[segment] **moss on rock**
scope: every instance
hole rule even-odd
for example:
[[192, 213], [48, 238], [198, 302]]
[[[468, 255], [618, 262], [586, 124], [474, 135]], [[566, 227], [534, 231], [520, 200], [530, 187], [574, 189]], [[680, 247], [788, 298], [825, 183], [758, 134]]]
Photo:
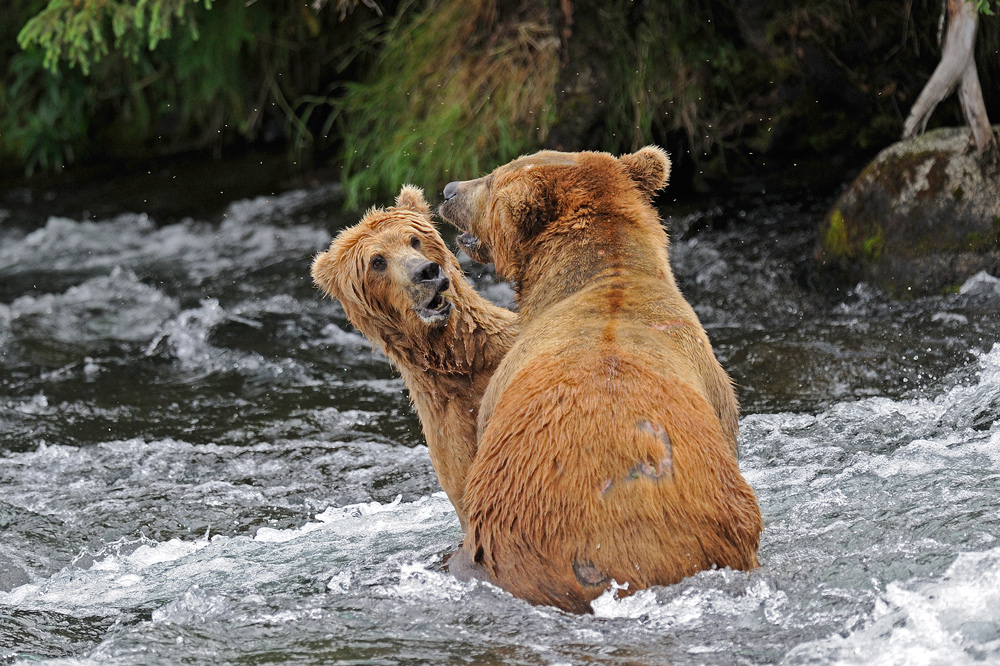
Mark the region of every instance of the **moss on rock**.
[[825, 240], [825, 248], [830, 252], [837, 256], [846, 257], [850, 255], [846, 225], [840, 209], [834, 208], [827, 221], [827, 228], [824, 236]]
[[983, 162], [967, 151], [969, 132], [968, 128], [944, 128], [888, 147], [870, 163], [834, 205], [820, 229], [815, 258], [817, 282], [872, 282], [888, 292], [907, 296], [939, 292], [979, 271], [1000, 272], [1000, 170], [996, 165]]

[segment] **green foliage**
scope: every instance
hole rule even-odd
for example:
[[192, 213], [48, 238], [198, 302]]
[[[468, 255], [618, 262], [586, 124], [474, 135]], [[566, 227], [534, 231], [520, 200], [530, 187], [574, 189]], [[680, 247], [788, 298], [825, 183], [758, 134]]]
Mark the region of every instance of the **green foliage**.
[[0, 155], [29, 172], [39, 169], [58, 169], [88, 154], [102, 156], [167, 154], [209, 148], [217, 151], [234, 142], [253, 141], [265, 126], [280, 139], [280, 125], [286, 122], [300, 157], [315, 144], [315, 129], [332, 124], [331, 99], [315, 92], [331, 86], [371, 46], [365, 42], [367, 13], [356, 19], [351, 12], [360, 0], [334, 0], [327, 11], [319, 13], [300, 0], [249, 2], [242, 0], [26, 0], [15, 7], [0, 2], [0, 55], [11, 64], [0, 76]]
[[639, 17], [626, 4], [606, 6], [603, 10], [609, 38], [621, 45], [610, 64], [612, 87], [601, 146], [614, 153], [634, 150], [672, 132], [683, 132], [695, 161], [700, 162], [709, 157], [725, 138], [724, 128], [733, 124], [741, 111], [736, 105], [725, 104], [733, 99], [733, 79], [747, 74], [745, 64], [734, 43], [716, 32], [709, 5], [675, 0], [648, 3]]
[[966, 0], [975, 3], [976, 9], [979, 12], [983, 14], [993, 16], [994, 12], [991, 6], [991, 0]]
[[[772, 57], [761, 62], [766, 78], [759, 78], [770, 97], [739, 85], [743, 95], [762, 101], [758, 117], [770, 118], [770, 123], [745, 126], [743, 137], [752, 132], [757, 135], [751, 140], [757, 151], [771, 151], [779, 148], [787, 152], [826, 155], [835, 154], [852, 161], [869, 160], [875, 151], [900, 138], [903, 118], [938, 63], [940, 51], [936, 36], [942, 3], [931, 0], [909, 3], [892, 0], [809, 0], [790, 4], [765, 16], [756, 51]], [[771, 67], [779, 61], [783, 67]], [[985, 62], [981, 72], [989, 68]]]
[[472, 177], [541, 145], [552, 119], [543, 109], [550, 108], [558, 65], [557, 41], [545, 19], [545, 6], [525, 1], [515, 21], [498, 22], [495, 1], [436, 0], [417, 12], [404, 5], [383, 35], [384, 45], [369, 75], [362, 82], [349, 84], [338, 104], [346, 198], [349, 207], [384, 199], [394, 194], [402, 183], [414, 183], [432, 191], [449, 180]]
[[243, 3], [227, 2], [199, 17], [200, 33], [188, 32], [164, 44], [163, 62], [170, 63], [156, 68], [169, 71], [170, 87], [151, 95], [161, 114], [178, 118], [193, 131], [214, 131], [218, 133], [231, 128], [232, 134], [245, 135], [251, 132], [254, 118], [250, 105], [257, 91], [250, 86], [243, 55], [252, 47], [258, 35], [268, 32], [267, 16], [247, 10]]
[[[760, 168], [762, 153], [809, 154], [871, 152], [897, 138], [905, 112], [937, 63], [936, 33], [941, 4], [935, 0], [781, 0], [763, 3], [698, 0], [606, 3], [596, 0], [328, 0], [274, 0], [0, 0], [0, 59], [9, 65], [0, 75], [0, 159], [29, 171], [60, 168], [84, 156], [157, 155], [251, 142], [263, 135], [283, 137], [294, 161], [305, 162], [321, 151], [337, 151], [350, 205], [386, 200], [406, 181], [435, 190], [450, 179], [471, 177], [550, 141], [566, 148], [598, 147], [618, 154], [652, 142], [688, 149], [676, 163], [711, 177]], [[983, 20], [976, 48], [988, 108], [999, 102], [995, 53], [1000, 40], [1000, 22]], [[995, 0], [972, 0], [985, 15], [995, 11]], [[584, 68], [569, 60], [581, 52], [591, 55]]]
[[212, 0], [136, 0], [132, 3], [112, 0], [50, 0], [47, 7], [27, 22], [18, 36], [18, 42], [24, 50], [36, 45], [44, 54], [44, 66], [55, 73], [62, 60], [72, 67], [79, 66], [84, 74], [88, 74], [94, 65], [109, 54], [109, 37], [113, 39], [114, 48], [124, 56], [135, 61], [143, 49], [155, 49], [160, 42], [170, 37], [175, 23], [187, 26], [191, 34], [196, 40], [198, 35], [197, 24], [191, 20], [189, 8], [202, 2], [206, 8], [211, 8]]
[[25, 171], [30, 174], [37, 170], [58, 171], [75, 161], [76, 156], [84, 152], [88, 144], [87, 132], [93, 107], [93, 97], [85, 80], [76, 73], [54, 74], [44, 68], [41, 55], [36, 52], [16, 54], [11, 58], [5, 86], [0, 86], [0, 137], [4, 153], [8, 153], [24, 166]]

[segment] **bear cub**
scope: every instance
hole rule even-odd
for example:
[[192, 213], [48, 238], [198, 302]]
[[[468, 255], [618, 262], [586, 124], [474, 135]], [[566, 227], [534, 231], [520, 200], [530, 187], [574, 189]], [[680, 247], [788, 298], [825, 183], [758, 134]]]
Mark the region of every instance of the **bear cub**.
[[375, 343], [399, 369], [418, 414], [438, 480], [457, 511], [464, 532], [467, 524], [464, 496], [467, 473], [477, 452], [477, 420], [481, 398], [492, 375], [513, 342], [517, 329], [517, 315], [484, 299], [468, 283], [453, 253], [448, 250], [431, 220], [431, 210], [419, 188], [404, 185], [393, 208], [372, 208], [357, 225], [339, 232], [326, 252], [316, 255], [310, 270], [315, 284], [327, 294], [339, 300], [350, 323]]

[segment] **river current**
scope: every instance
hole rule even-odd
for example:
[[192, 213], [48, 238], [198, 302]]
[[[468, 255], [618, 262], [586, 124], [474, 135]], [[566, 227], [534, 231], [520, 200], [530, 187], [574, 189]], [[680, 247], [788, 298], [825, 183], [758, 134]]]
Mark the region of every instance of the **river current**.
[[[200, 219], [156, 220], [135, 211], [97, 220], [83, 213], [29, 225], [0, 211], [0, 664], [735, 664], [1000, 664], [1000, 281], [982, 274], [951, 294], [896, 303], [862, 283], [832, 299], [802, 285], [817, 223], [828, 201], [765, 196], [663, 211], [672, 233], [671, 257], [680, 285], [698, 312], [723, 364], [736, 380], [741, 401], [741, 468], [759, 497], [765, 523], [757, 572], [714, 570], [627, 597], [606, 593], [583, 618], [525, 603], [488, 584], [457, 582], [441, 570], [442, 559], [462, 538], [458, 520], [439, 487], [403, 384], [383, 356], [349, 326], [336, 302], [321, 298], [307, 277], [311, 258], [345, 224], [335, 187], [317, 187], [231, 203], [223, 212]], [[476, 286], [496, 303], [510, 304], [513, 292], [479, 265], [464, 263]]]

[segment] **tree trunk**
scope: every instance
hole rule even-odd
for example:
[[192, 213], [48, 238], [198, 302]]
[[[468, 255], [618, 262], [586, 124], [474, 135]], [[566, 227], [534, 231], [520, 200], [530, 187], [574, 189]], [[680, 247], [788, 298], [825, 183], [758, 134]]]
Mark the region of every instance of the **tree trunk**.
[[972, 130], [978, 152], [982, 154], [987, 149], [995, 151], [997, 147], [996, 141], [986, 110], [975, 61], [971, 60], [962, 77], [959, 94], [962, 111]]
[[977, 151], [981, 154], [988, 153], [995, 158], [997, 145], [987, 114], [974, 58], [974, 50], [979, 17], [973, 2], [966, 0], [947, 0], [948, 25], [943, 44], [941, 60], [913, 106], [904, 125], [903, 139], [910, 138], [923, 132], [931, 115], [938, 104], [960, 86], [960, 101], [964, 117], [971, 128]]

